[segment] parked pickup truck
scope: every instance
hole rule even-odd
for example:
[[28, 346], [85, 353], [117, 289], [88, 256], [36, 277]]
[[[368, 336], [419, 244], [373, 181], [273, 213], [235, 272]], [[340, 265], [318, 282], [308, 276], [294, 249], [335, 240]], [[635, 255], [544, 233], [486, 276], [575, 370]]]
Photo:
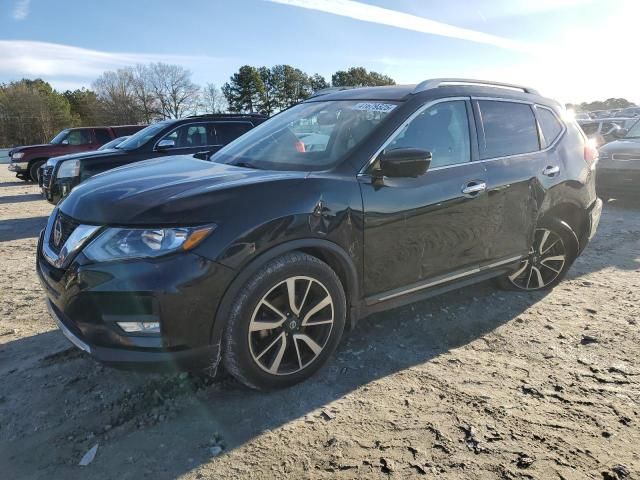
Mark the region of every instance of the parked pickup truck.
[[113, 149], [61, 156], [49, 159], [43, 167], [40, 182], [42, 194], [51, 204], [56, 204], [80, 183], [99, 173], [136, 162], [161, 157], [173, 157], [177, 155], [195, 155], [202, 160], [206, 160], [221, 148], [266, 120], [267, 116], [256, 114], [210, 114], [162, 121], [151, 125], [133, 135]]
[[145, 125], [128, 125], [124, 126], [86, 127], [64, 129], [59, 133], [47, 144], [34, 145], [15, 147], [9, 151], [10, 160], [9, 170], [15, 172], [17, 177], [22, 180], [38, 182], [38, 169], [50, 158], [69, 154], [96, 150], [101, 146], [118, 137], [134, 134], [145, 127]]

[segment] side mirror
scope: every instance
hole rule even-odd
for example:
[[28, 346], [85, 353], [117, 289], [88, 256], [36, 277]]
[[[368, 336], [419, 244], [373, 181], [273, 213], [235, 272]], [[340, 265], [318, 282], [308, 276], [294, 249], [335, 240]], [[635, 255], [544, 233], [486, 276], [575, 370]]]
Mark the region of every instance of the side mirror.
[[161, 151], [166, 150], [171, 148], [175, 148], [175, 141], [170, 139], [164, 139], [159, 141], [156, 147], [156, 151]]
[[614, 137], [619, 138], [617, 139], [623, 138], [627, 135], [628, 131], [626, 128], [617, 128], [619, 129], [614, 129], [614, 131], [612, 133]]
[[69, 140], [67, 139], [65, 139], [61, 141], [61, 144], [64, 145], [69, 145]]
[[382, 152], [378, 158], [380, 168], [379, 172], [382, 176], [393, 177], [410, 177], [414, 178], [422, 175], [426, 172], [430, 165], [432, 157], [431, 153], [424, 150], [412, 148], [400, 148]]

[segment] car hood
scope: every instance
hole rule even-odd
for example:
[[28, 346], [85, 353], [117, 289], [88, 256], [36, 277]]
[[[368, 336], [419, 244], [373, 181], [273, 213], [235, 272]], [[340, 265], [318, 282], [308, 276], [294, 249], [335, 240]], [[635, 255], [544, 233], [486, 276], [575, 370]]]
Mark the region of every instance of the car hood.
[[51, 144], [35, 144], [37, 145], [33, 145], [19, 146], [11, 148], [9, 152], [11, 154], [21, 152], [28, 152], [41, 150], [46, 149], [48, 149], [55, 145]]
[[108, 157], [113, 155], [118, 154], [123, 152], [123, 150], [113, 149], [106, 149], [106, 150], [83, 152], [74, 153], [50, 158], [46, 163], [50, 166], [55, 166], [57, 163], [69, 160], [82, 159], [88, 158], [103, 157]]
[[[174, 156], [140, 162], [100, 174], [77, 186], [59, 205], [60, 210], [77, 221], [84, 224], [129, 226], [142, 225], [188, 225], [215, 222], [217, 209], [234, 207], [242, 193], [236, 190], [270, 182], [303, 180], [308, 175], [304, 172], [291, 172], [269, 171], [245, 168], [199, 160], [189, 156]], [[276, 186], [268, 194], [277, 194]]]
[[608, 143], [600, 148], [599, 151], [602, 153], [609, 155], [616, 153], [638, 153], [640, 150], [640, 138], [627, 139], [621, 139]]

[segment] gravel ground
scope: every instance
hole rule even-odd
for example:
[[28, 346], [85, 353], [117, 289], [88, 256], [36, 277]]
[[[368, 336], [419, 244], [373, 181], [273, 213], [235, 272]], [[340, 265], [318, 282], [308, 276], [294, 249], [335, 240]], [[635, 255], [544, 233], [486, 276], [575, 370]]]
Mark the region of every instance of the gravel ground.
[[[614, 201], [606, 205], [599, 233], [560, 286], [546, 294], [503, 293], [487, 283], [368, 318], [343, 340], [335, 358], [313, 379], [288, 390], [265, 394], [249, 391], [224, 375], [214, 380], [178, 373], [148, 374], [106, 369], [69, 345], [48, 316], [33, 266], [37, 236], [51, 210], [33, 185], [17, 182], [4, 168], [0, 170], [0, 330], [0, 464], [3, 478], [67, 479], [210, 478], [468, 478], [605, 479], [640, 478], [640, 202]], [[95, 444], [99, 448], [88, 467], [77, 464]]]

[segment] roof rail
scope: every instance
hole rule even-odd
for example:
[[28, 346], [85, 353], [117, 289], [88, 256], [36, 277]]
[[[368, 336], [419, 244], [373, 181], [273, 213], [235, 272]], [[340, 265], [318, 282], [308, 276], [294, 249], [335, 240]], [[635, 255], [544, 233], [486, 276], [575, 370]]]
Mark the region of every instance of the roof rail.
[[269, 116], [264, 114], [258, 113], [211, 113], [207, 114], [192, 115], [185, 118], [238, 118], [240, 117], [245, 118], [249, 117], [256, 118], [266, 118]]
[[324, 95], [335, 92], [352, 89], [357, 88], [359, 88], [355, 86], [341, 86], [337, 87], [330, 87], [319, 90], [313, 93], [309, 98], [312, 98]]
[[536, 90], [529, 87], [519, 85], [500, 82], [471, 79], [457, 78], [437, 78], [424, 81], [415, 86], [413, 93], [417, 93], [436, 88], [447, 85], [459, 85], [482, 86], [487, 86], [503, 88], [522, 91], [522, 92], [532, 94], [539, 94]]

